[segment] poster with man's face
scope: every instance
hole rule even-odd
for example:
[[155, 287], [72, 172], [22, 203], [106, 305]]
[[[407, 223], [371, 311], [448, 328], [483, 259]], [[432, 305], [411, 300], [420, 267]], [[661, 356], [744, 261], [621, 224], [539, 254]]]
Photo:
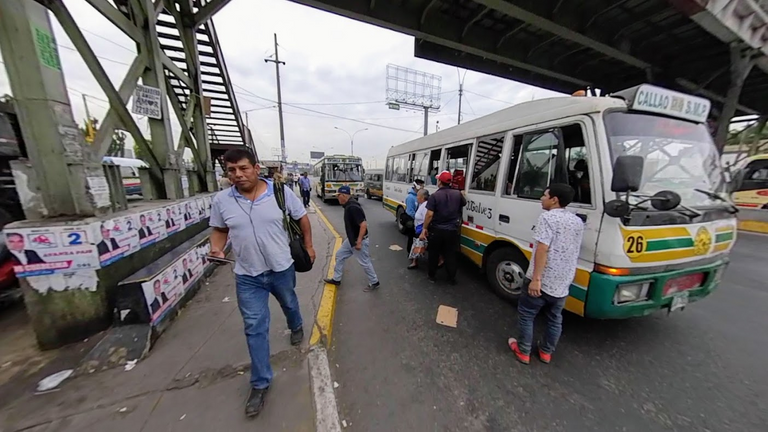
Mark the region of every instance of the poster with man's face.
[[18, 277], [38, 276], [77, 270], [98, 269], [99, 263], [88, 225], [74, 226], [44, 227], [8, 230], [3, 233], [5, 243], [14, 262], [14, 270]]
[[196, 199], [191, 199], [180, 204], [183, 209], [183, 216], [186, 227], [198, 222], [201, 219], [198, 213], [198, 208]]
[[165, 224], [164, 220], [162, 218], [162, 210], [153, 210], [139, 214], [139, 224], [138, 228], [140, 245], [143, 247], [147, 246], [167, 236]]
[[140, 249], [139, 228], [139, 218], [135, 215], [129, 215], [92, 224], [91, 228], [97, 249], [98, 256], [102, 266], [108, 265]]
[[174, 280], [173, 275], [173, 266], [151, 280], [142, 284], [142, 288], [151, 318], [151, 323], [154, 324], [163, 314], [166, 311], [179, 301], [181, 293], [180, 289], [181, 285], [180, 280]]

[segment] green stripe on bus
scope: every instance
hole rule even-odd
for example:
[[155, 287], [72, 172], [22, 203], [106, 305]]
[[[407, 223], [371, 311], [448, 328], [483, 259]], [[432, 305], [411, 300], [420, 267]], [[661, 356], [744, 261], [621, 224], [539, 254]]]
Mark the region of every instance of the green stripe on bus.
[[461, 238], [461, 244], [469, 248], [478, 253], [483, 254], [486, 247], [486, 246], [480, 243], [475, 244], [477, 243], [473, 239], [463, 236]]
[[732, 240], [734, 237], [734, 233], [732, 230], [731, 232], [727, 232], [716, 234], [716, 236], [715, 243], [719, 243]]
[[571, 284], [569, 290], [569, 296], [574, 298], [583, 302], [586, 302], [586, 293], [587, 293], [586, 289], [578, 286], [574, 284]]
[[692, 238], [677, 238], [675, 239], [671, 239], [651, 240], [647, 242], [646, 252], [660, 251], [672, 249], [689, 248], [694, 246], [694, 242]]

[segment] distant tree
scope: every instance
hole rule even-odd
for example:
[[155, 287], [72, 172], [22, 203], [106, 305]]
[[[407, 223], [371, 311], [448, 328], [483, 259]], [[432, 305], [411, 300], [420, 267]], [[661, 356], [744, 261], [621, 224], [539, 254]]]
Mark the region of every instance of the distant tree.
[[[135, 158], [142, 160], [148, 163], [149, 165], [151, 158], [151, 156], [141, 148], [138, 144], [134, 143], [133, 149], [134, 149]], [[146, 139], [146, 140], [150, 147], [152, 146], [151, 140], [150, 139]]]
[[83, 125], [80, 128], [81, 132], [88, 143], [92, 144], [94, 138], [98, 130], [98, 126], [99, 122], [98, 119], [91, 117], [91, 126], [89, 126], [87, 119], [83, 121]]
[[119, 130], [115, 130], [113, 134], [109, 149], [108, 148], [107, 154], [108, 156], [121, 157], [125, 157], [125, 144], [126, 136], [125, 132]]

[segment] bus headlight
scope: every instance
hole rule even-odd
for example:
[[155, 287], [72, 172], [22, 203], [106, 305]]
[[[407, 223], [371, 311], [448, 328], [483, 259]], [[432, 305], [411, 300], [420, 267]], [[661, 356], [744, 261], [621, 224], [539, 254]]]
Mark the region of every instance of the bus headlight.
[[647, 297], [651, 282], [643, 282], [624, 284], [620, 285], [617, 287], [614, 299], [615, 304], [622, 304], [647, 299]]

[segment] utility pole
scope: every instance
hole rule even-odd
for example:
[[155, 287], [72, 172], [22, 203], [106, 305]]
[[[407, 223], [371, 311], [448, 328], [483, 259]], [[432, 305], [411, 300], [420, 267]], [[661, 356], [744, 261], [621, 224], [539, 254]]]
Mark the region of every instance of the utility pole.
[[275, 32], [274, 37], [274, 41], [275, 49], [274, 60], [269, 58], [263, 60], [266, 62], [271, 62], [275, 63], [276, 70], [277, 92], [277, 98], [279, 118], [280, 137], [281, 145], [281, 162], [285, 163], [286, 159], [285, 140], [284, 135], [283, 114], [282, 110], [281, 91], [279, 65], [285, 65], [285, 62], [279, 61], [277, 36]]
[[425, 137], [428, 133], [428, 107], [425, 106], [423, 109], [424, 109], [424, 128], [423, 126], [424, 135]]
[[83, 94], [82, 97], [85, 108], [85, 110], [87, 122], [90, 126], [91, 122], [91, 116], [89, 110], [88, 104], [87, 102], [87, 98], [85, 94]]
[[458, 118], [457, 120], [458, 124], [461, 124], [461, 109], [462, 105], [463, 89], [463, 85], [464, 79], [466, 75], [466, 69], [463, 77], [461, 76], [458, 67], [457, 69], [457, 75], [459, 75], [459, 88], [458, 92], [459, 100]]

